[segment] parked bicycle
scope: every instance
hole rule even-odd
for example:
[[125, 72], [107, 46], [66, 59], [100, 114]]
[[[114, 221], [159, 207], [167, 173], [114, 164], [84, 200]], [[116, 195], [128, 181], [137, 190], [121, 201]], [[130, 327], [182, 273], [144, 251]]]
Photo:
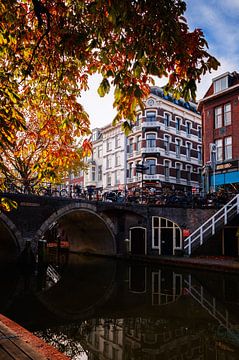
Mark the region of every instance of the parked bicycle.
[[60, 191], [56, 188], [52, 188], [51, 184], [50, 184], [45, 187], [40, 187], [38, 191], [37, 192], [38, 195], [41, 196], [45, 196], [60, 197]]

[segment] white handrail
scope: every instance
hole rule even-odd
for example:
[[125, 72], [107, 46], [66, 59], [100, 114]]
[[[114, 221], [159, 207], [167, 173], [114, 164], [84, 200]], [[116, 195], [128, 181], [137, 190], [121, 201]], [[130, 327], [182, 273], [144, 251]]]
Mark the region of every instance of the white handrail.
[[206, 234], [210, 229], [210, 234], [211, 236], [215, 234], [216, 228], [216, 224], [220, 222], [225, 225], [228, 221], [230, 213], [236, 208], [236, 214], [238, 214], [239, 212], [239, 194], [238, 194], [220, 209], [210, 218], [202, 225], [198, 228], [190, 235], [184, 240], [186, 244], [185, 243], [184, 250], [188, 250], [188, 255], [191, 255], [192, 249], [192, 245], [195, 241], [199, 239], [200, 241], [200, 245], [202, 245], [205, 240], [206, 236]]

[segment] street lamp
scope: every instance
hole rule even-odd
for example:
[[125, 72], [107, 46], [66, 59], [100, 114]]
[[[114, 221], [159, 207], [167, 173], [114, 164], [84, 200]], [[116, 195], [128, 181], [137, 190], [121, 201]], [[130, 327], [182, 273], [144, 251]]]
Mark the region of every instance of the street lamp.
[[138, 164], [140, 163], [136, 164], [136, 173], [140, 173], [142, 174], [141, 177], [141, 204], [143, 201], [143, 182], [144, 180], [143, 175], [145, 171], [149, 169], [149, 167], [144, 165], [145, 164]]
[[216, 161], [216, 155], [217, 147], [215, 143], [210, 143], [210, 158], [211, 166], [213, 173], [213, 192], [217, 191], [216, 190], [216, 181], [215, 177]]

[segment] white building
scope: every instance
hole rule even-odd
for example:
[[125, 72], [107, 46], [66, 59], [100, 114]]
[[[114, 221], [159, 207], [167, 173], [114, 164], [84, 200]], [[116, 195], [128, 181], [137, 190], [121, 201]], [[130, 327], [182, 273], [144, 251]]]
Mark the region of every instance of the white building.
[[89, 166], [87, 171], [85, 173], [85, 179], [84, 184], [85, 188], [89, 187], [93, 187], [97, 190], [111, 191], [116, 190], [122, 191], [125, 189], [126, 177], [126, 138], [121, 129], [121, 124], [114, 126], [110, 124], [100, 129], [98, 128], [93, 129], [91, 138], [92, 144], [92, 155], [87, 161]]

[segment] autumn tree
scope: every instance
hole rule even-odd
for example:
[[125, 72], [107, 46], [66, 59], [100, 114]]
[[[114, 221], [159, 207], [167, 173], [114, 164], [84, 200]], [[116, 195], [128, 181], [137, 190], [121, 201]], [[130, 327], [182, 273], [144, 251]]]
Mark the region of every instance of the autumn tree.
[[[134, 122], [136, 114], [135, 109], [138, 104], [143, 106], [142, 99], [149, 94], [149, 85], [153, 83], [153, 77], [169, 76], [169, 82], [164, 91], [170, 90], [176, 96], [182, 95], [185, 99], [195, 98], [196, 84], [206, 72], [218, 68], [219, 62], [207, 52], [207, 43], [200, 28], [191, 32], [183, 15], [187, 6], [183, 0], [160, 0], [156, 2], [146, 0], [0, 0], [0, 73], [1, 83], [0, 96], [1, 100], [0, 113], [0, 120], [2, 131], [0, 137], [0, 146], [5, 153], [8, 147], [16, 147], [15, 156], [19, 158], [21, 142], [18, 138], [24, 130], [29, 138], [23, 141], [25, 149], [29, 147], [30, 138], [35, 148], [39, 133], [42, 137], [43, 115], [48, 123], [45, 128], [51, 138], [51, 130], [57, 126], [62, 132], [69, 126], [69, 134], [72, 126], [78, 128], [81, 135], [89, 128], [89, 119], [79, 104], [80, 93], [88, 88], [88, 79], [91, 74], [99, 73], [103, 76], [97, 92], [102, 96], [109, 92], [111, 86], [114, 86], [114, 106], [118, 111], [113, 123], [126, 119]], [[27, 131], [39, 121], [41, 117], [34, 141]], [[5, 157], [1, 156], [2, 169], [11, 162], [3, 164]], [[62, 104], [70, 104], [62, 113]], [[123, 127], [127, 127], [129, 123], [123, 121]], [[56, 161], [56, 167], [60, 164]]]
[[[69, 171], [75, 171], [84, 166], [83, 160], [86, 149], [86, 140], [82, 141], [82, 137], [89, 134], [89, 130], [88, 117], [83, 110], [80, 104], [75, 103], [75, 99], [61, 97], [61, 105], [60, 109], [54, 104], [54, 94], [38, 94], [33, 97], [27, 95], [26, 99], [23, 103], [24, 107], [21, 114], [25, 114], [25, 125], [20, 129], [15, 129], [15, 134], [12, 130], [11, 140], [6, 142], [0, 154], [0, 171], [3, 177], [5, 183], [15, 184], [16, 188], [22, 189], [30, 191], [31, 187], [43, 182], [57, 182], [68, 176]], [[70, 118], [74, 115], [74, 121]]]

